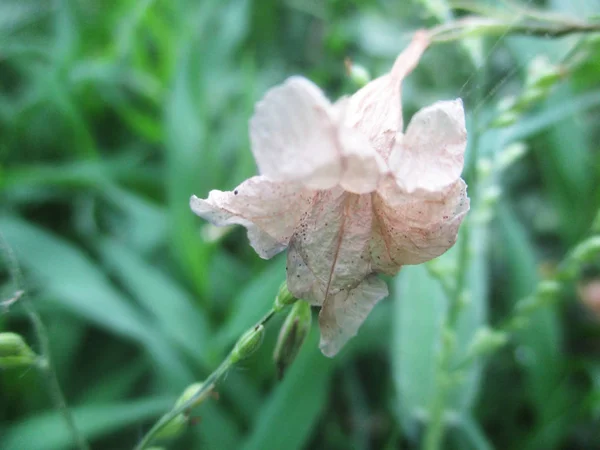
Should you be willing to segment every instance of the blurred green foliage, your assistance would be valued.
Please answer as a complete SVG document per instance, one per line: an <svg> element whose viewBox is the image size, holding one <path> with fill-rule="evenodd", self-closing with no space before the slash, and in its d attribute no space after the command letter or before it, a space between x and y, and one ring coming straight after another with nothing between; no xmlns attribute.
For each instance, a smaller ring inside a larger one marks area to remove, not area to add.
<svg viewBox="0 0 600 450"><path fill-rule="evenodd" d="M191 382L203 380L227 353L239 335L270 307L285 273L283 258L261 261L249 247L242 228L218 236L188 210L190 194L205 195L212 188L229 189L256 172L246 132L253 105L267 88L299 72L321 85L333 98L354 91L343 67L346 56L377 74L385 72L416 29L450 21L471 9L492 14L497 2L464 2L457 12L446 1L336 0L1 0L0 9L0 230L25 273L24 287L47 324L56 370L79 426L95 449L129 449ZM464 358L478 329L503 322L519 299L527 296L571 247L585 238L600 204L600 40L597 35L550 38L507 35L433 45L403 87L404 117L439 99L464 98L470 141L465 172L474 204L466 235L469 263L465 270L466 299L457 322L453 359ZM352 343L334 360L325 359L317 349L317 330L313 329L296 360L280 383L271 356L282 317L268 324L266 340L258 353L232 370L218 387L219 399L209 399L194 412L201 420L170 447L174 449L418 449L440 386L436 371L448 298L436 273L451 270L460 249L456 248L430 266L405 268L390 284L392 295L377 307ZM597 318L577 301L576 287L570 283L561 299L535 312L506 347L471 364L451 386L441 410L448 426L443 448L595 449L600 441L600 326ZM34 370L13 369L0 371L0 450L71 449L70 436L50 402L43 382ZM600 14L599 1L546 0L524 5L585 19ZM532 97L527 81L535 58L545 58L560 73ZM28 321L18 302L0 314L0 331L18 331L34 342ZM505 148L523 142L527 151L509 166L478 177L487 160L497 169ZM19 290L5 260L1 289L3 301ZM599 273L592 264L587 271L592 278Z"/></svg>

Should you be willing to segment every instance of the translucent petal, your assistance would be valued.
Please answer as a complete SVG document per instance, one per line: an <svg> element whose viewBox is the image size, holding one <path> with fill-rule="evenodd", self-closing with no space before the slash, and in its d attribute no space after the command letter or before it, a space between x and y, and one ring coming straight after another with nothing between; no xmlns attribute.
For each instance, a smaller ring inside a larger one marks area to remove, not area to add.
<svg viewBox="0 0 600 450"><path fill-rule="evenodd" d="M463 168L467 137L462 101L458 99L453 101L438 102L417 112L410 122L403 138L398 140L389 159L390 169L395 176L399 185L407 192L413 192L420 189L432 192L442 190L456 181L459 177Z"/></svg>
<svg viewBox="0 0 600 450"><path fill-rule="evenodd" d="M443 191L435 193L420 192L409 194L399 188L390 175L373 197L374 224L371 245L372 270L394 275L402 265L422 263L441 255L455 243L459 227L469 208L469 202L464 181L460 179Z"/></svg>
<svg viewBox="0 0 600 450"><path fill-rule="evenodd" d="M218 226L223 226L231 224L238 224L247 228L250 244L262 258L268 259L285 249L302 216L310 209L315 192L303 189L301 185L292 183L276 183L259 176L248 179L241 184L233 191L225 192L214 190L210 192L206 200L192 196L190 200L191 209L199 216Z"/></svg>
<svg viewBox="0 0 600 450"><path fill-rule="evenodd" d="M310 211L303 217L290 242L287 261L287 281L289 289L295 296L320 306L328 295L333 295L343 289L347 290L355 287L371 272L369 258L369 241L371 233L372 218L371 195L360 195L345 193L340 187L332 190L319 192Z"/></svg>
<svg viewBox="0 0 600 450"><path fill-rule="evenodd" d="M256 106L255 112L250 122L250 136L253 152L261 174L275 181L286 181L295 180L303 182L307 187L318 189L329 189L339 182L341 171L341 156L337 140L338 131L332 117L332 106L319 88L307 79L300 77L291 77L283 84L269 90L265 96Z"/></svg>
<svg viewBox="0 0 600 450"><path fill-rule="evenodd" d="M321 334L320 347L324 355L332 357L341 349L350 338L356 335L359 328L377 302L388 295L387 285L375 275L369 275L357 286L350 290L343 290L327 298L320 313L319 320Z"/></svg>
<svg viewBox="0 0 600 450"><path fill-rule="evenodd" d="M359 129L368 139L374 148L384 159L388 157L396 137L397 132L402 130L403 125L401 103L401 82L415 67L429 43L426 32L417 32L408 47L398 56L390 73L382 76L372 81L353 95L349 100L348 110L345 120L346 125Z"/></svg>
<svg viewBox="0 0 600 450"><path fill-rule="evenodd" d="M345 127L340 128L339 140L343 156L342 163L342 171L340 184L346 191L358 194L363 194L375 191L384 174L388 172L387 166L382 158L372 147L370 143L364 135L357 130Z"/></svg>

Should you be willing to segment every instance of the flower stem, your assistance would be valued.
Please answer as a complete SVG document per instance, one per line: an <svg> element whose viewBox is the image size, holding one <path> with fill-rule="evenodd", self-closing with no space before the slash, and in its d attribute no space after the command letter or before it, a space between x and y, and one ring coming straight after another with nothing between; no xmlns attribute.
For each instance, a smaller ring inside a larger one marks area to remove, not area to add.
<svg viewBox="0 0 600 450"><path fill-rule="evenodd" d="M432 42L448 42L473 37L477 37L485 35L492 35L503 36L507 34L522 34L531 36L550 37L559 37L571 34L596 32L600 32L600 22L588 22L578 21L561 18L555 18L551 20L547 17L541 19L503 19L478 17L468 17L437 26L430 30L430 37Z"/></svg>
<svg viewBox="0 0 600 450"><path fill-rule="evenodd" d="M59 411L76 445L79 450L89 450L90 448L83 435L76 426L75 420L67 404L66 399L60 385L51 356L49 339L46 328L29 297L22 287L22 274L16 258L12 249L5 240L4 236L0 232L0 243L14 283L19 294L17 299L23 306L33 326L33 328L39 348L40 356L36 365L46 379L49 393L55 408Z"/></svg>
<svg viewBox="0 0 600 450"><path fill-rule="evenodd" d="M160 431L180 414L186 413L202 399L208 392L214 388L216 384L227 372L233 365L240 360L234 348L225 358L217 368L217 369L210 374L195 393L183 403L175 407L162 416L152 427L133 450L144 450L150 445ZM265 325L278 311L272 308L249 330L255 330Z"/></svg>
<svg viewBox="0 0 600 450"><path fill-rule="evenodd" d="M34 326L35 332L41 349L42 355L41 359L37 366L43 373L47 381L49 388L49 392L53 400L54 405L61 414L77 446L81 450L89 450L90 448L86 440L77 427L73 416L68 406L60 385L53 362L50 356L49 341L47 334L46 328L37 312L33 307L26 294L23 303L29 317Z"/></svg>
<svg viewBox="0 0 600 450"><path fill-rule="evenodd" d="M445 318L441 333L441 348L435 374L435 392L429 411L429 417L427 429L421 446L422 450L436 450L441 449L446 425L444 415L451 386L452 362L455 346L456 327L460 316L461 310L464 305L463 298L471 256L470 248L471 242L471 227L477 225L472 213L466 217L461 230L460 238L457 244L458 248L456 281L452 290L448 286L445 290L449 302L448 311ZM472 136L470 145L471 157L471 164L466 170L469 182L469 191L472 203L476 205L480 187L477 166L479 144L479 134L475 131ZM477 123L478 116L477 111L473 111L473 123ZM485 72L479 71L477 76L483 79Z"/></svg>
<svg viewBox="0 0 600 450"><path fill-rule="evenodd" d="M581 276L581 271L585 264L595 260L600 256L600 229L592 228L590 235L573 248L558 265L553 276L539 282L535 290L529 295L517 301L510 316L493 329L499 334L504 334L508 336L521 328L523 323L527 321L533 314L549 305L565 292L567 286ZM477 355L469 355L453 365L450 373L457 373L469 366ZM600 225L600 210L595 218Z"/></svg>
<svg viewBox="0 0 600 450"><path fill-rule="evenodd" d="M178 407L171 410L162 416L153 426L136 446L134 450L141 450L146 449L148 445L152 442L155 437L165 426L179 415L189 410L193 404L203 397L209 390L211 390L220 379L229 369L232 365L231 352L214 372L213 371L203 383L196 393L185 402Z"/></svg>
<svg viewBox="0 0 600 450"><path fill-rule="evenodd" d="M436 370L435 379L436 391L431 405L427 430L421 446L422 450L437 450L441 448L441 444L444 436L445 426L444 414L448 397L450 384L448 377L451 367L451 362L454 349L454 341L455 331L462 305L461 297L463 293L469 259L469 246L470 236L469 229L472 223L467 223L463 230L459 246L457 281L453 294L450 298L449 308L442 331L442 345Z"/></svg>

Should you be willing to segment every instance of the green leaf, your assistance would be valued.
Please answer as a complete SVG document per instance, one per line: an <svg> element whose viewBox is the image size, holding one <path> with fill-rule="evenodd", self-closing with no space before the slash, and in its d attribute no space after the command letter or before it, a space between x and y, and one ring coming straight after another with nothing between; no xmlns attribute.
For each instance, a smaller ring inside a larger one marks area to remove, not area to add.
<svg viewBox="0 0 600 450"><path fill-rule="evenodd" d="M196 101L196 90L192 88L192 81L200 75L194 70L191 42L187 42L180 50L180 57L176 67L176 73L173 87L167 98L165 127L167 151L167 186L169 206L169 222L170 242L181 268L195 287L196 293L203 295L207 290L208 277L205 268L208 264L208 246L198 238L200 220L189 209L189 199L192 194L202 195L207 188L213 175L212 171L202 171L202 167L211 166L212 160L207 148L205 124L200 112L202 110L200 102Z"/></svg>
<svg viewBox="0 0 600 450"><path fill-rule="evenodd" d="M203 363L208 364L207 360L210 328L207 320L199 308L195 307L192 297L164 273L146 262L126 247L113 239L108 238L100 241L98 250L118 278L130 291L140 304L154 316L163 333L184 349L192 356L200 359Z"/></svg>
<svg viewBox="0 0 600 450"><path fill-rule="evenodd" d="M424 265L404 267L394 281L395 320L392 350L392 359L395 385L398 396L398 403L401 421L406 432L414 437L417 429L417 424L423 417L435 394L435 380L436 360L444 317L447 309L447 302L443 291L438 281L431 276Z"/></svg>
<svg viewBox="0 0 600 450"><path fill-rule="evenodd" d="M271 307L275 299L280 285L285 278L284 258L278 258L268 265L264 271L256 276L246 285L241 288L238 295L231 301L231 314L217 332L214 338L216 348L223 352L236 340L239 335L262 317Z"/></svg>
<svg viewBox="0 0 600 450"><path fill-rule="evenodd" d="M242 450L278 450L282 449L291 450L305 448L309 437L327 403L327 393L330 377L335 361L324 357L317 349L318 335L317 331L314 327L299 355L285 376L282 382L274 390L259 411L256 423L245 443L238 448Z"/></svg>
<svg viewBox="0 0 600 450"><path fill-rule="evenodd" d="M430 274L425 265L404 267L394 281L395 293L394 329L392 351L393 374L398 397L398 409L402 425L406 433L416 439L419 422L423 420L438 394L436 371L442 342L442 328L448 308L448 299L439 281ZM485 256L486 246L485 230L471 220L470 227L470 247L471 259L467 269L465 286L469 297L468 303L461 309L456 326L456 342L453 358L456 362L463 360L466 356L469 345L475 333L485 322L487 303L487 268ZM477 362L466 369L461 380L453 386L449 393L446 409L460 414L469 412L475 400L479 387L481 368ZM450 264L457 258L460 242L440 259L442 264ZM465 234L461 233L459 241Z"/></svg>
<svg viewBox="0 0 600 450"><path fill-rule="evenodd" d="M108 331L140 343L159 361L163 369L161 373L171 379L175 387L186 384L191 378L191 373L183 365L171 348L153 331L156 325L141 315L110 282L97 266L78 248L58 237L21 219L6 216L0 218L0 228L6 240L15 251L18 261L27 268L45 294L53 296L59 304L69 311Z"/></svg>
<svg viewBox="0 0 600 450"><path fill-rule="evenodd" d="M78 403L83 404L100 404L112 401L117 401L126 397L132 391L136 384L142 380L147 368L146 362L138 358L125 366L120 365L118 371L112 371L101 375L100 379L89 382L82 396L78 399Z"/></svg>
<svg viewBox="0 0 600 450"><path fill-rule="evenodd" d="M141 423L164 411L171 406L173 399L169 398L153 398L129 402L115 403L101 405L88 405L71 408L76 423L80 431L89 439L95 439L124 429L130 426ZM54 411L33 416L7 428L2 437L2 450L21 450L25 449L48 450L63 450L67 448L72 448L72 437L69 433L60 414Z"/></svg>
<svg viewBox="0 0 600 450"><path fill-rule="evenodd" d="M534 313L530 316L526 327L516 333L519 359L526 377L527 390L535 406L537 417L536 425L528 434L532 440L536 438L536 433L540 431L548 424L553 423L546 431L544 436L537 436L541 440L535 448L552 448L558 443L566 427L557 426L559 422L569 418L562 415L568 410L570 394L563 384L565 370L562 349L562 334L557 312L553 306ZM512 304L532 293L538 283L538 273L535 252L524 228L516 219L509 208L503 205L498 215L500 230L499 236L502 247L507 279L504 286L507 297Z"/></svg>
<svg viewBox="0 0 600 450"><path fill-rule="evenodd" d="M472 449L477 450L493 450L494 447L485 435L479 424L470 416L464 416L460 422L460 427L466 441L470 443Z"/></svg>

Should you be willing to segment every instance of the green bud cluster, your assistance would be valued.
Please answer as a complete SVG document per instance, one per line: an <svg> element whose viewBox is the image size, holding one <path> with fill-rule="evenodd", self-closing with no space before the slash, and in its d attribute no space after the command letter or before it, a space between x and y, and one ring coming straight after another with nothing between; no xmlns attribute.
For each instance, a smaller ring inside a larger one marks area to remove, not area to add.
<svg viewBox="0 0 600 450"><path fill-rule="evenodd" d="M499 127L505 127L513 124L526 112L536 104L548 97L556 83L564 76L564 68L551 64L546 57L541 57L534 58L528 67L527 77L523 91L519 96L513 97L508 97L498 105L499 110L499 114L495 121L493 121L492 126Z"/></svg>
<svg viewBox="0 0 600 450"><path fill-rule="evenodd" d="M473 358L490 354L505 345L508 341L508 335L504 332L494 330L487 327L484 327L477 330L470 344L467 354L469 358Z"/></svg>
<svg viewBox="0 0 600 450"><path fill-rule="evenodd" d="M516 162L518 160L524 156L527 151L527 146L522 142L518 141L512 143L507 146L500 152L498 154L496 158L495 165L497 166L497 170L501 171L506 169Z"/></svg>
<svg viewBox="0 0 600 450"><path fill-rule="evenodd" d="M263 324L254 327L249 330L240 337L230 355L230 363L235 364L242 360L247 358L253 354L261 345L264 337L265 331Z"/></svg>
<svg viewBox="0 0 600 450"><path fill-rule="evenodd" d="M285 280L281 285L279 289L278 293L275 299L273 307L274 311L277 312L281 311L285 306L291 305L297 301L297 298L290 293L287 286L287 282Z"/></svg>

